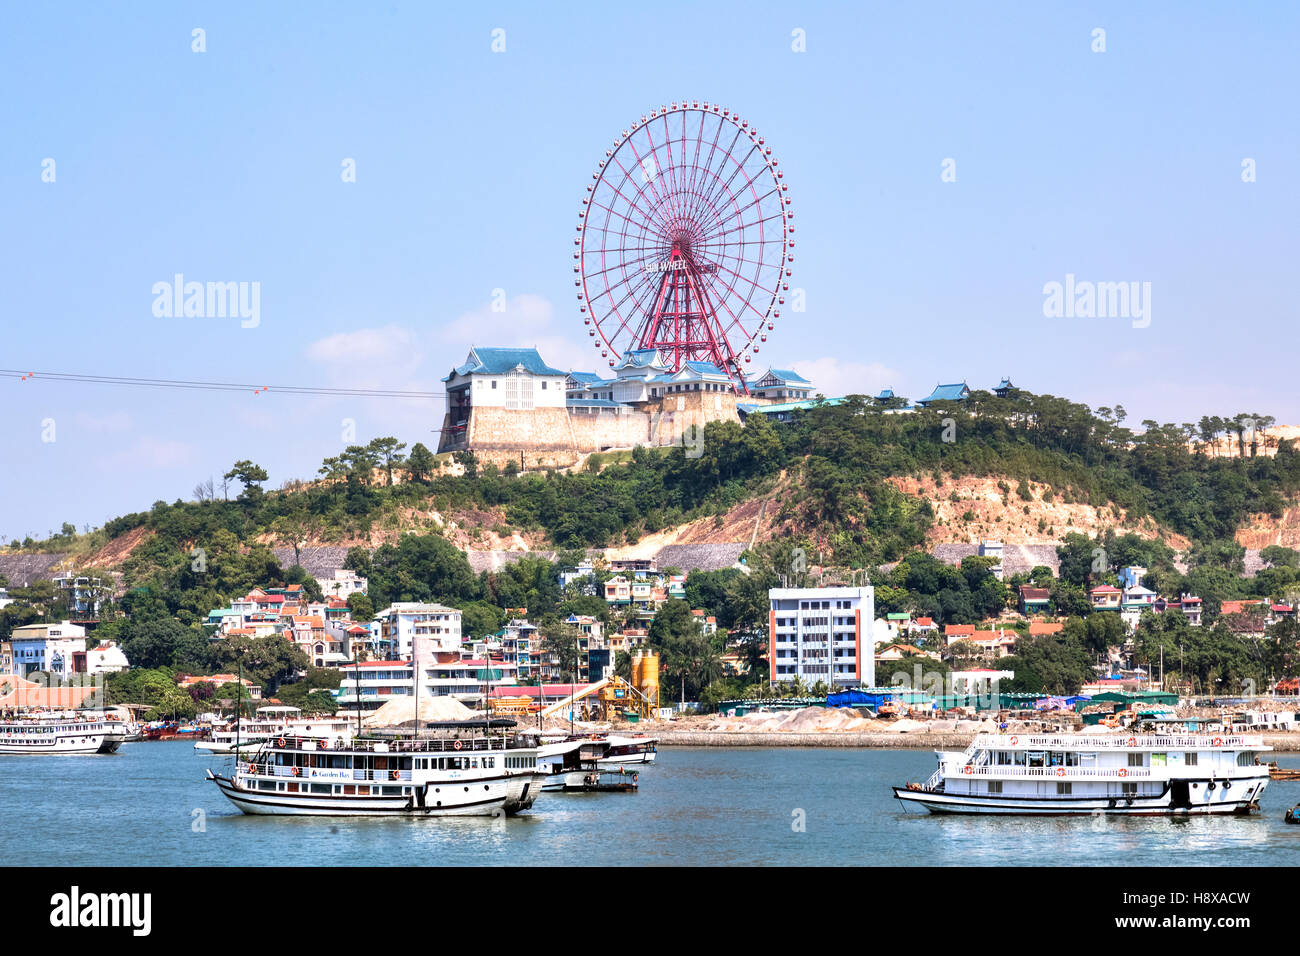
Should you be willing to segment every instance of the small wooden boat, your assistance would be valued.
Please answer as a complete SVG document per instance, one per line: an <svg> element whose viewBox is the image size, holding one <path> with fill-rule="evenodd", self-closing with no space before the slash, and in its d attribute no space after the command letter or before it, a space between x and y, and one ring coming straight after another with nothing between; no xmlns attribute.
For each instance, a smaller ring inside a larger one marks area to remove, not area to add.
<svg viewBox="0 0 1300 956"><path fill-rule="evenodd" d="M1270 780L1295 781L1300 781L1300 768L1285 768L1279 767L1276 761L1268 762L1269 774Z"/></svg>

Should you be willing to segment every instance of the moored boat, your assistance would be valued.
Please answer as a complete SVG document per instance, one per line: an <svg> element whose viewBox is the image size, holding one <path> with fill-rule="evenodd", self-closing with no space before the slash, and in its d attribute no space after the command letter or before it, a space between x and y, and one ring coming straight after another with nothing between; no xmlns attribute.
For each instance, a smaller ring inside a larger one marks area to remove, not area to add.
<svg viewBox="0 0 1300 956"><path fill-rule="evenodd" d="M605 754L597 760L602 767L621 767L627 765L652 763L656 760L658 738L649 736L624 736L611 734L604 738L608 746Z"/></svg>
<svg viewBox="0 0 1300 956"><path fill-rule="evenodd" d="M933 813L1028 815L1172 815L1248 813L1258 810L1259 799L1269 781L1269 768L1258 760L1258 754L1271 750L1259 737L1230 736L1070 735L1006 735L980 734L964 752L938 752L938 768L925 784L913 783L892 789L904 806L916 804Z"/></svg>
<svg viewBox="0 0 1300 956"><path fill-rule="evenodd" d="M542 789L547 791L566 792L635 791L639 784L639 773L622 767L614 768L601 762L611 748L607 738L585 737L543 744L539 750L537 764L547 775Z"/></svg>
<svg viewBox="0 0 1300 956"><path fill-rule="evenodd" d="M246 759L236 758L235 771L228 777L208 771L207 776L236 807L248 814L340 816L383 816L515 815L533 806L547 775L537 767L538 742L535 737L513 733L514 720L478 720L428 724L418 735L367 735L340 741L306 736L281 736L265 742Z"/></svg>
<svg viewBox="0 0 1300 956"><path fill-rule="evenodd" d="M345 717L331 716L303 717L300 708L281 705L269 705L258 708L253 718L231 723L222 728L214 728L209 737L195 742L194 749L220 754L234 753L236 749L250 752L257 749L264 741L286 735L327 738L332 742L345 741L353 736L356 727Z"/></svg>
<svg viewBox="0 0 1300 956"><path fill-rule="evenodd" d="M34 717L0 722L0 754L26 755L45 754L108 754L116 752L126 737L125 730L98 717Z"/></svg>

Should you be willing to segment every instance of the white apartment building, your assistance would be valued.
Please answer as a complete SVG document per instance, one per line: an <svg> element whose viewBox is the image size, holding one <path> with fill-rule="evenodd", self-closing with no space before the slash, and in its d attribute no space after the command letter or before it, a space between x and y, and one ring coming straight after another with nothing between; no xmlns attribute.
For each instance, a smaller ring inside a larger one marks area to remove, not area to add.
<svg viewBox="0 0 1300 956"><path fill-rule="evenodd" d="M769 590L769 666L771 682L791 682L798 678L808 685L822 682L829 686L875 686L873 627L874 617L874 587L868 587L778 588Z"/></svg>
<svg viewBox="0 0 1300 956"><path fill-rule="evenodd" d="M335 598L346 602L353 593L366 593L368 586L368 579L349 569L336 569L331 578L319 577L315 579L319 586L326 601Z"/></svg>
<svg viewBox="0 0 1300 956"><path fill-rule="evenodd" d="M381 626L381 637L390 642L393 653L400 659L408 659L413 653L415 635L421 636L421 653L459 652L461 648L462 623L460 611L440 604L408 602L396 602L375 616Z"/></svg>

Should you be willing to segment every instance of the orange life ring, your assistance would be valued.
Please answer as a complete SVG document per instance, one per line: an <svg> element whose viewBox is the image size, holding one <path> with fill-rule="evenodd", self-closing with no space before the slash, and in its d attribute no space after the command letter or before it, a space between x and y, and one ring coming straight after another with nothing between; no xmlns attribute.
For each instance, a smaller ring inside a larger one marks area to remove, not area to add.
<svg viewBox="0 0 1300 956"><path fill-rule="evenodd" d="M287 745L284 737L280 737L277 741L277 745L279 748L283 748Z"/></svg>
<svg viewBox="0 0 1300 956"><path fill-rule="evenodd" d="M635 773L633 773L633 783L636 784L639 782L639 774Z"/></svg>
<svg viewBox="0 0 1300 956"><path fill-rule="evenodd" d="M973 773L973 768L970 766L966 766L963 771L965 774L969 775Z"/></svg>
<svg viewBox="0 0 1300 956"><path fill-rule="evenodd" d="M1120 768L1118 772L1118 777L1127 777L1127 768Z"/></svg>
<svg viewBox="0 0 1300 956"><path fill-rule="evenodd" d="M323 739L318 742L319 749L325 750L329 748L329 743L328 739Z"/></svg>
<svg viewBox="0 0 1300 956"><path fill-rule="evenodd" d="M390 773L390 779L395 781L400 779L400 775L398 770L391 770Z"/></svg>
<svg viewBox="0 0 1300 956"><path fill-rule="evenodd" d="M254 775L258 772L256 764L249 764L248 769L248 773Z"/></svg>
<svg viewBox="0 0 1300 956"><path fill-rule="evenodd" d="M292 775L295 777L301 777L301 767L295 766L292 770Z"/></svg>
<svg viewBox="0 0 1300 956"><path fill-rule="evenodd" d="M458 739L453 743L454 749L458 751L462 749L462 742Z"/></svg>
<svg viewBox="0 0 1300 956"><path fill-rule="evenodd" d="M1220 737L1215 737L1212 743L1213 746L1218 747L1223 745L1223 739Z"/></svg>
<svg viewBox="0 0 1300 956"><path fill-rule="evenodd" d="M1137 745L1136 737L1131 737L1126 742L1127 746L1133 747Z"/></svg>
<svg viewBox="0 0 1300 956"><path fill-rule="evenodd" d="M1064 767L1058 767L1056 771L1056 775L1060 777L1064 777L1066 775L1066 771Z"/></svg>
<svg viewBox="0 0 1300 956"><path fill-rule="evenodd" d="M1018 737L1013 735L1010 739L1010 744L1014 746L1014 745L1018 744Z"/></svg>

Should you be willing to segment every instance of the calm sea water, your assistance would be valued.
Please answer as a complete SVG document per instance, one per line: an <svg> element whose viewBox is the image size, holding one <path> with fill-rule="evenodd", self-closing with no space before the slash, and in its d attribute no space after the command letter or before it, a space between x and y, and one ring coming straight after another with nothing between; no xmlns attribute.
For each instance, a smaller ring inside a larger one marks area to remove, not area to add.
<svg viewBox="0 0 1300 956"><path fill-rule="evenodd" d="M1174 820L1163 818L1087 820L939 817L904 811L892 797L889 785L928 778L935 762L931 752L826 749L664 748L657 763L641 772L639 794L544 795L529 814L511 819L340 820L251 817L236 812L204 777L204 768L228 770L231 758L199 753L184 741L126 744L117 755L101 757L0 757L0 858L11 864L44 865L540 865L553 864L728 865L1202 865L1211 866L1300 865L1300 828L1282 823L1282 811L1300 801L1300 783L1271 782L1257 817ZM1282 765L1298 766L1300 757L1282 755Z"/></svg>

